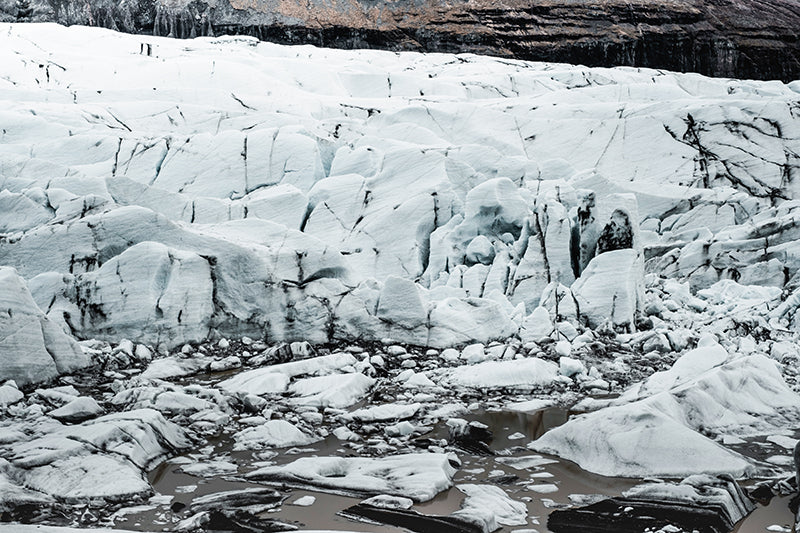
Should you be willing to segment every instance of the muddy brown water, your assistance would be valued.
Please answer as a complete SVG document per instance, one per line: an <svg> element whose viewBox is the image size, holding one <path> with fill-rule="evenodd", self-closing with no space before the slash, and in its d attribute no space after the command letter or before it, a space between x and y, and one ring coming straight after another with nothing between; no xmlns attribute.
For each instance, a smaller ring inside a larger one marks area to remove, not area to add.
<svg viewBox="0 0 800 533"><path fill-rule="evenodd" d="M509 532L520 529L535 529L543 533L547 532L547 516L553 508L571 504L570 494L614 496L642 481L637 479L611 478L586 472L573 463L545 455L552 463L533 468L518 470L502 463L502 457L517 457L540 454L525 449L524 445L567 420L570 413L562 408L549 408L533 413L498 411L475 411L463 418L486 423L495 435L490 447L499 455L482 456L458 452L462 464L454 478L455 484L467 483L498 484L513 498L527 503L529 513L528 525L502 527L501 532ZM189 516L186 512L172 513L169 506L177 502L189 506L195 497L227 490L261 487L265 486L232 478L257 468L256 462L265 458L257 452L234 452L232 434L212 439L202 454L189 453L163 463L149 473L149 479L158 494L173 496L172 502L121 516L115 523L116 527L146 531L159 531L172 529L178 520ZM388 533L405 531L399 528L354 521L336 514L363 499L314 491L279 488L289 496L282 506L261 516L296 524L302 529ZM793 518L788 509L788 498L774 498L769 506L761 506L735 528L735 533L763 533L768 526L777 525L790 528ZM288 454L284 449L270 459L276 464L285 464L304 456L354 455L353 450L344 449L336 438L330 437L310 448ZM225 459L238 465L238 473L209 477L198 477L181 471L182 462ZM414 509L426 514L447 515L459 509L465 496L455 487L441 493L431 501L415 505ZM307 495L315 496L316 500L310 508L291 505L296 499ZM442 424L427 436L439 438L447 435ZM557 491L542 493L539 485L556 485ZM524 439L508 439L516 433L523 433ZM515 474L519 479L508 478Z"/></svg>

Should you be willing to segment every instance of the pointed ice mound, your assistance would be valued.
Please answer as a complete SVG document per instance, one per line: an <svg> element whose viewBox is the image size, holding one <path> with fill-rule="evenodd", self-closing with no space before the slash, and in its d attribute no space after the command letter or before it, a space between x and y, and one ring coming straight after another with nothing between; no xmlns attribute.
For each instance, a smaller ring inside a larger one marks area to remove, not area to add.
<svg viewBox="0 0 800 533"><path fill-rule="evenodd" d="M796 427L800 421L800 398L786 385L774 361L760 355L753 355L726 361L720 361L720 346L714 345L689 352L676 362L672 370L656 374L629 395L624 395L619 402L630 396L642 398L630 403L622 403L580 416L549 432L529 446L537 451L555 454L578 463L582 468L602 475L632 477L662 476L667 477L683 477L700 471L712 474L729 474L740 477L764 472L765 465L759 465L711 439L725 435L742 436L768 435L786 427Z"/></svg>
<svg viewBox="0 0 800 533"><path fill-rule="evenodd" d="M13 268L0 266L0 378L15 380L19 386L50 380L62 374L68 373L90 365L90 358L82 352L79 345L53 322L45 316L35 303L24 281Z"/></svg>

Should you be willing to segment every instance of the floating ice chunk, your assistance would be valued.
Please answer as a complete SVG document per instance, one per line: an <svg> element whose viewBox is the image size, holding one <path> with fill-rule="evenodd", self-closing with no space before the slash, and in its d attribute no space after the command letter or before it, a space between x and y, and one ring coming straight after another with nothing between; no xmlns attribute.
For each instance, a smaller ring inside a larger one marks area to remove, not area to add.
<svg viewBox="0 0 800 533"><path fill-rule="evenodd" d="M553 363L537 358L526 358L509 361L489 361L470 366L456 367L445 379L455 385L478 388L509 387L530 388L549 385L558 377L558 367Z"/></svg>
<svg viewBox="0 0 800 533"><path fill-rule="evenodd" d="M319 490L349 494L370 495L386 494L406 497L418 502L428 501L444 490L452 486L452 478L455 472L448 456L444 454L422 453L373 458L349 457L305 457L283 466L264 467L245 475L252 481L280 483L303 487L313 487Z"/></svg>
<svg viewBox="0 0 800 533"><path fill-rule="evenodd" d="M478 524L485 524L484 531L489 532L494 531L500 525L526 525L528 512L525 503L511 499L502 488L492 485L485 485L463 484L456 487L466 495L460 510L452 514L454 516L468 520Z"/></svg>
<svg viewBox="0 0 800 533"><path fill-rule="evenodd" d="M512 411L524 412L531 413L554 406L553 400L535 399L525 401L511 403L504 406L505 409Z"/></svg>
<svg viewBox="0 0 800 533"><path fill-rule="evenodd" d="M355 372L348 374L334 374L301 379L291 384L288 391L298 396L291 401L299 405L307 405L321 407L346 408L358 402L366 396L375 383L375 379L360 373Z"/></svg>
<svg viewBox="0 0 800 533"><path fill-rule="evenodd" d="M611 407L573 418L565 424L551 430L528 446L533 450L555 454L576 462L587 470L605 475L636 477L656 476L681 477L700 471L710 473L726 473L736 476L756 473L757 469L751 461L709 439L703 434L755 435L773 432L778 428L795 427L800 423L800 398L786 385L773 361L759 354L739 358L705 372L672 388L635 402Z"/></svg>
<svg viewBox="0 0 800 533"><path fill-rule="evenodd" d="M255 450L266 448L282 448L296 446L304 446L318 442L320 438L307 434L286 420L269 420L263 425L245 429L234 436L235 441L234 450L240 451L248 449Z"/></svg>
<svg viewBox="0 0 800 533"><path fill-rule="evenodd" d="M299 506L304 507L308 507L313 505L316 501L316 496L306 495L301 497L300 497L293 501L289 502L289 505Z"/></svg>
<svg viewBox="0 0 800 533"><path fill-rule="evenodd" d="M321 374L330 373L350 365L357 364L357 360L352 354L341 352L334 354L280 364L243 372L218 384L220 388L233 393L241 393L258 395L283 392L287 389L290 378L305 374Z"/></svg>
<svg viewBox="0 0 800 533"><path fill-rule="evenodd" d="M347 417L360 422L367 422L408 419L416 415L422 406L419 402L410 404L386 404L365 408L359 409L348 414Z"/></svg>
<svg viewBox="0 0 800 533"><path fill-rule="evenodd" d="M773 435L766 438L766 440L784 448L789 450L793 450L800 440L781 435Z"/></svg>
<svg viewBox="0 0 800 533"><path fill-rule="evenodd" d="M410 509L414 503L412 499L397 496L383 495L377 495L361 502L361 503L386 509Z"/></svg>
<svg viewBox="0 0 800 533"><path fill-rule="evenodd" d="M535 468L549 464L553 464L557 462L556 460L547 458L540 455L527 455L529 456L509 457L501 457L497 458L497 462L515 469L520 470Z"/></svg>
<svg viewBox="0 0 800 533"><path fill-rule="evenodd" d="M221 460L216 460L214 461L193 463L181 466L181 471L187 474L204 477L213 477L225 474L235 474L238 470L238 466L232 462Z"/></svg>
<svg viewBox="0 0 800 533"><path fill-rule="evenodd" d="M111 501L125 501L148 494L152 491L141 470L125 459L117 456L109 455L91 454L64 458L31 470L24 475L25 485L35 490L61 498L75 501L98 498L102 498Z"/></svg>
<svg viewBox="0 0 800 533"><path fill-rule="evenodd" d="M526 489L530 491L542 494L548 494L556 492L559 490L557 485L553 484L536 484L532 485L527 485Z"/></svg>

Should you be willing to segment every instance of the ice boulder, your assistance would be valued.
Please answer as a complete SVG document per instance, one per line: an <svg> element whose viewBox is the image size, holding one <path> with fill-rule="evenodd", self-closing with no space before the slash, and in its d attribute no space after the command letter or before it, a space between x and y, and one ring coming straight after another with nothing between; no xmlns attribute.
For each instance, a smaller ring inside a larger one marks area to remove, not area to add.
<svg viewBox="0 0 800 533"><path fill-rule="evenodd" d="M247 474L247 479L259 482L283 484L337 493L370 496L384 494L406 497L418 502L424 502L432 499L440 492L451 487L456 470L452 465L447 454L421 453L376 458L348 457L304 457L286 465L264 467Z"/></svg>
<svg viewBox="0 0 800 533"><path fill-rule="evenodd" d="M580 203L577 216L579 241L579 255L577 259L579 272L583 272L593 258L603 253L615 250L634 249L641 256L642 248L639 232L639 218L637 200L632 193L619 193L605 194L601 191L585 191Z"/></svg>
<svg viewBox="0 0 800 533"><path fill-rule="evenodd" d="M520 336L523 342L536 341L549 336L554 330L554 326L547 309L540 306L534 309L532 313L527 316L523 321L520 331Z"/></svg>
<svg viewBox="0 0 800 533"><path fill-rule="evenodd" d="M628 330L633 329L635 314L642 306L644 295L643 266L640 257L634 249L626 248L604 252L591 259L586 268L572 286L571 290L577 304L581 320L591 327L597 327L609 322L613 327Z"/></svg>
<svg viewBox="0 0 800 533"><path fill-rule="evenodd" d="M425 325L427 321L427 311L414 282L403 278L392 276L387 279L380 294L380 298L377 310L377 317L383 321L391 323L401 328L411 330Z"/></svg>
<svg viewBox="0 0 800 533"><path fill-rule="evenodd" d="M527 524L528 509L525 503L514 500L500 487L492 485L462 484L456 487L466 495L461 507L462 508L451 515L484 527L482 531L489 532L494 531L502 526L521 526Z"/></svg>
<svg viewBox="0 0 800 533"><path fill-rule="evenodd" d="M170 344L183 344L187 342L203 340L208 334L211 316L215 309L212 301L213 287L210 262L194 253L177 250L155 242L142 242L127 249L95 271L81 275L76 283L77 301L81 309L80 321L82 334L88 336L108 336L123 337L138 341L147 341L169 339Z"/></svg>
<svg viewBox="0 0 800 533"><path fill-rule="evenodd" d="M24 194L13 193L4 189L0 191L0 234L5 233L10 233L28 230L47 223L54 215L53 211L42 205Z"/></svg>
<svg viewBox="0 0 800 533"><path fill-rule="evenodd" d="M501 235L506 232L518 234L530 212L527 204L520 194L520 189L509 178L497 178L487 181L475 187L467 194L465 208L465 223L473 228L476 234L487 235Z"/></svg>
<svg viewBox="0 0 800 533"><path fill-rule="evenodd" d="M800 422L800 398L785 383L774 361L760 355L751 355L715 365L692 379L683 379L681 374L698 365L679 361L675 372L655 378L653 386L646 384L641 388L660 392L640 400L609 407L573 418L563 425L548 432L528 446L539 452L551 453L578 463L585 470L608 476L641 477L655 476L682 477L698 472L725 474L741 477L765 472L764 467L711 439L715 436L724 435L745 436L768 435L787 427L796 427Z"/></svg>
<svg viewBox="0 0 800 533"><path fill-rule="evenodd" d="M24 281L13 268L0 266L0 381L13 380L19 385L23 385L50 380L62 374L73 372L90 365L91 361L76 342L62 331L57 325L45 316L35 303Z"/></svg>
<svg viewBox="0 0 800 533"><path fill-rule="evenodd" d="M246 429L238 433L234 437L235 441L234 450L259 449L268 447L283 448L293 446L303 446L311 444L321 439L308 434L286 420L270 420L262 425Z"/></svg>
<svg viewBox="0 0 800 533"><path fill-rule="evenodd" d="M558 377L558 366L551 362L536 358L526 358L506 361L488 361L469 366L463 366L453 369L446 379L452 384L466 387L483 388L511 387L525 389L549 385Z"/></svg>

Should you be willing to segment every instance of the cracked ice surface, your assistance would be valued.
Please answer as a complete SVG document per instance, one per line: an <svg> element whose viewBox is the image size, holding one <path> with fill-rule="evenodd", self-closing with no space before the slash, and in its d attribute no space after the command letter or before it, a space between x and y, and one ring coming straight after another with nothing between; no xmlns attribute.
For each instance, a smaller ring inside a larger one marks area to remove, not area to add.
<svg viewBox="0 0 800 533"><path fill-rule="evenodd" d="M593 69L465 56L350 52L273 45L244 38L198 39L180 42L154 38L156 57L138 55L139 39L100 30L39 25L3 25L3 47L0 225L0 256L31 284L36 301L57 324L77 337L127 338L170 347L217 334L247 334L279 340L384 339L436 347L515 336L553 282L574 288L576 319L593 326L609 320L614 327L630 328L642 304L641 272L649 268L689 280L699 289L725 277L748 283L794 286L794 203L800 147L800 107L792 85L725 80L634 69ZM600 262L608 242L631 249L630 258ZM616 265L628 282L615 283ZM609 238L612 222L621 234Z"/></svg>
<svg viewBox="0 0 800 533"><path fill-rule="evenodd" d="M152 492L144 470L207 436L226 434L236 447L268 460L273 448L317 446L332 438L365 457L300 457L290 464L258 466L258 480L356 494L387 493L427 501L454 484L469 496L461 513L488 528L526 522L524 505L480 479L455 480L457 439L427 438L433 428L454 425L479 434L486 426L466 418L481 407L536 412L556 404L587 411L536 439L516 431L513 454L553 453L604 475L682 476L703 472L749 476L783 471L800 417L797 362L800 297L800 97L797 84L738 81L639 69L596 69L442 54L431 55L286 47L235 36L177 41L74 27L0 24L0 407L8 416L0 421L0 505L55 505L57 501L142 499ZM204 449L184 463L187 472L234 474L239 466ZM103 389L87 398L73 375L56 388L31 388L93 364ZM497 462L519 471L544 468L555 460L537 455ZM744 439L763 439L782 448L767 460L748 455ZM560 480L554 480L530 490L557 494ZM141 40L154 44L154 56L139 55ZM617 400L585 400L591 394L611 392Z"/></svg>

